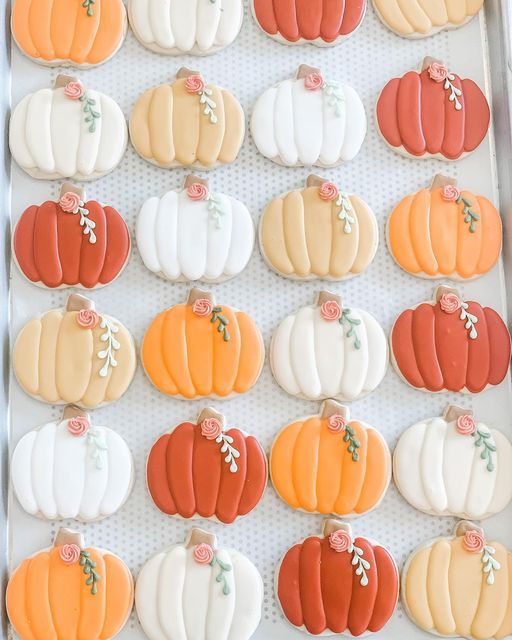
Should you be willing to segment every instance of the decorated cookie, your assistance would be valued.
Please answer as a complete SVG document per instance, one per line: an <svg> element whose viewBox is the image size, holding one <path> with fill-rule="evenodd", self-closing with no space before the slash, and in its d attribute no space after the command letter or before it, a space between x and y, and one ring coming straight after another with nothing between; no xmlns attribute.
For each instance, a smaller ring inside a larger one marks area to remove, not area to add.
<svg viewBox="0 0 512 640"><path fill-rule="evenodd" d="M385 440L376 429L360 421L350 420L349 408L332 400L328 400L323 403L319 414L300 419L284 427L277 436L271 448L270 467L272 482L279 496L291 507L311 513L331 514L341 516L357 516L365 514L379 505L388 487L391 476L391 456Z"/></svg>
<svg viewBox="0 0 512 640"><path fill-rule="evenodd" d="M133 579L128 568L122 560L111 552L92 547L85 547L82 534L66 529L60 529L55 539L53 547L43 550L25 559L14 571L8 583L6 598L7 613L19 640L110 640L119 633L127 621L132 609L134 597Z"/></svg>
<svg viewBox="0 0 512 640"><path fill-rule="evenodd" d="M250 640L259 624L263 599L263 583L257 568L237 550L218 548L216 536L195 527L190 533L185 543L172 546L150 558L142 568L137 581L135 602L138 616L146 636L151 640Z"/></svg>
<svg viewBox="0 0 512 640"><path fill-rule="evenodd" d="M129 0L128 9L130 23L135 35L142 45L155 52L170 55L205 55L217 52L232 43L237 36L242 25L244 9L242 0Z"/></svg>
<svg viewBox="0 0 512 640"><path fill-rule="evenodd" d="M471 522L460 521L453 536L440 537L424 544L408 558L402 574L402 602L406 611L416 625L425 631L444 637L462 637L475 640L508 638L512 633L512 594L510 586L512 567L512 553L499 542L487 541L482 529Z"/></svg>
<svg viewBox="0 0 512 640"><path fill-rule="evenodd" d="M251 121L252 138L261 154L279 164L292 167L307 166L333 167L353 159L359 151L366 135L367 123L363 102L353 88L340 82L324 79L320 70L301 64L295 77L281 82L264 92L256 102Z"/></svg>
<svg viewBox="0 0 512 640"><path fill-rule="evenodd" d="M70 76L58 75L53 89L42 89L26 96L14 109L10 121L10 149L14 159L22 169L34 178L51 179L72 178L78 180L93 180L110 172L119 164L125 151L128 137L126 123L120 107L108 96L88 88L77 79Z"/></svg>
<svg viewBox="0 0 512 640"><path fill-rule="evenodd" d="M364 271L375 257L378 244L378 228L376 219L370 207L358 196L345 192L332 182L319 176L309 175L304 189L295 190L274 199L266 208L260 220L259 236L261 252L268 265L280 275L294 279L308 280L319 278L333 280L347 279Z"/></svg>
<svg viewBox="0 0 512 640"><path fill-rule="evenodd" d="M215 303L211 293L198 289L191 289L186 303L176 305L162 312L153 320L144 337L141 349L141 358L146 374L159 391L168 395L191 399L203 397L225 397L246 392L253 387L260 375L264 359L264 346L261 334L251 317L239 310Z"/></svg>
<svg viewBox="0 0 512 640"><path fill-rule="evenodd" d="M417 158L435 158L452 161L463 157L475 151L487 135L490 121L490 109L485 95L473 80L461 78L439 60L427 57L424 61L420 72L410 71L401 78L395 78L389 81L380 94L377 105L377 120L380 133L391 148L405 156Z"/></svg>
<svg viewBox="0 0 512 640"><path fill-rule="evenodd" d="M164 168L187 166L204 169L234 162L240 150L245 134L245 118L241 105L231 93L212 84L208 84L198 72L183 68L178 71L175 82L160 85L145 91L137 101L131 114L129 124L131 141L139 155L151 163Z"/></svg>
<svg viewBox="0 0 512 640"><path fill-rule="evenodd" d="M401 0L373 0L373 6L378 16L386 26L398 35L407 38L415 39L430 36L444 29L454 29L464 25L472 19L480 10L484 4L484 0Z"/></svg>
<svg viewBox="0 0 512 640"><path fill-rule="evenodd" d="M47 423L27 433L16 446L11 460L11 476L14 492L24 510L31 515L49 520L74 519L85 522L99 520L111 515L121 508L131 492L134 474L133 459L127 444L115 431L106 427L92 425L89 414L75 406L69 404L65 409L61 420Z"/></svg>
<svg viewBox="0 0 512 640"><path fill-rule="evenodd" d="M227 428L225 416L207 407L200 414L196 423L184 422L159 438L150 451L147 463L147 486L154 503L163 513L184 518L210 518L226 524L232 524L238 517L247 515L256 507L262 497L267 481L267 462L265 454L257 439L236 428Z"/></svg>
<svg viewBox="0 0 512 640"><path fill-rule="evenodd" d="M500 256L502 247L502 226L500 214L488 199L458 188L456 180L438 174L434 179L430 188L405 197L394 209L387 222L387 235L390 252L399 266L412 275L427 278L449 278L453 280L465 280L477 278L492 269Z"/></svg>
<svg viewBox="0 0 512 640"><path fill-rule="evenodd" d="M473 301L464 301L457 290L441 285L435 290L433 302L425 302L403 312L395 322L390 337L393 365L401 377L413 387L431 392L447 391L469 393L478 393L491 386L500 384L507 374L510 365L511 345L510 335L504 322L496 311Z"/></svg>
<svg viewBox="0 0 512 640"><path fill-rule="evenodd" d="M475 419L472 410L449 405L442 417L430 418L412 426L402 434L395 449L393 462L395 483L405 499L415 508L435 516L454 516L462 518L481 520L502 511L512 499L512 443L500 432Z"/></svg>
<svg viewBox="0 0 512 640"><path fill-rule="evenodd" d="M381 630L395 611L398 597L399 578L396 564L389 551L374 541L361 537L354 537L350 525L328 518L324 523L322 535L309 537L289 549L281 560L276 573L276 590L278 602L287 621L292 625L312 635L329 635L341 634L356 636Z"/></svg>
<svg viewBox="0 0 512 640"><path fill-rule="evenodd" d="M122 0L68 0L64 3L57 0L15 0L11 20L13 38L22 52L34 61L49 66L72 66L85 68L98 65L110 59L121 47L127 30L126 12Z"/></svg>
<svg viewBox="0 0 512 640"><path fill-rule="evenodd" d="M273 374L278 384L289 394L310 400L333 398L343 401L351 401L359 398L374 390L382 380L388 367L388 350L386 337L382 328L374 317L365 311L343 306L340 296L327 291L321 291L316 304L304 307L294 314L287 316L281 323L272 338L270 356L270 362Z"/></svg>
<svg viewBox="0 0 512 640"><path fill-rule="evenodd" d="M144 203L137 219L136 234L139 252L147 268L158 275L174 282L189 281L222 282L239 274L246 266L252 253L254 242L254 226L250 213L242 202L230 196L210 190L209 181L190 174L186 179L184 189L177 191L168 191L161 197L152 197Z"/></svg>
<svg viewBox="0 0 512 640"><path fill-rule="evenodd" d="M125 222L116 209L93 200L86 201L84 189L65 182L61 188L59 200L30 206L24 211L16 224L13 234L13 255L16 263L25 277L33 283L47 288L76 287L91 289L107 285L119 276L129 259L131 243L129 231Z"/></svg>
<svg viewBox="0 0 512 640"><path fill-rule="evenodd" d="M35 317L26 324L16 338L13 354L13 369L20 385L31 396L41 401L52 404L75 404L83 408L93 408L117 400L124 394L132 380L136 366L136 356L133 338L126 328L113 317L96 312L94 303L83 296L75 294L69 296L66 308L52 310Z"/></svg>
<svg viewBox="0 0 512 640"><path fill-rule="evenodd" d="M261 28L267 35L285 44L301 44L308 43L321 47L337 45L348 38L358 29L362 22L366 11L366 0L316 0L312 1L294 0L251 0L254 17Z"/></svg>

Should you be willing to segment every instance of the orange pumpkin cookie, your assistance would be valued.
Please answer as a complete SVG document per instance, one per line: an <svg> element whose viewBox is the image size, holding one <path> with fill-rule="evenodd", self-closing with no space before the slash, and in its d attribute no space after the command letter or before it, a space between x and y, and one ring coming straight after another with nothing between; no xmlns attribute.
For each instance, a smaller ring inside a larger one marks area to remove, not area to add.
<svg viewBox="0 0 512 640"><path fill-rule="evenodd" d="M192 289L185 304L176 305L159 314L152 322L144 337L141 349L141 358L146 373L153 384L163 393L188 399L203 397L222 397L247 392L256 382L261 372L264 360L264 346L261 334L253 320L245 313L223 305L215 305L212 294L198 289Z"/></svg>
<svg viewBox="0 0 512 640"><path fill-rule="evenodd" d="M387 228L387 238L390 251L398 265L412 275L431 279L447 277L454 280L466 280L480 277L493 268L499 258L502 248L502 226L500 214L488 199L458 188L456 180L438 175L434 179L430 188L405 197L395 208L388 219Z"/></svg>
<svg viewBox="0 0 512 640"><path fill-rule="evenodd" d="M82 534L66 529L60 529L51 548L43 550L24 560L14 571L9 581L6 596L7 613L16 634L22 640L109 640L118 634L125 625L132 610L134 595L133 579L128 568L120 558L108 551L96 548L85 547Z"/></svg>
<svg viewBox="0 0 512 640"><path fill-rule="evenodd" d="M270 461L271 480L278 494L290 507L312 513L331 514L342 516L353 516L365 514L379 505L388 487L391 476L391 457L387 444L381 434L374 428L360 421L349 421L349 409L333 400L323 402L320 415L310 416L289 424L280 431L272 446Z"/></svg>
<svg viewBox="0 0 512 640"><path fill-rule="evenodd" d="M23 53L36 62L49 66L64 66L87 67L99 65L112 57L121 47L127 31L127 16L122 0L15 0L12 12L11 28L14 40Z"/></svg>

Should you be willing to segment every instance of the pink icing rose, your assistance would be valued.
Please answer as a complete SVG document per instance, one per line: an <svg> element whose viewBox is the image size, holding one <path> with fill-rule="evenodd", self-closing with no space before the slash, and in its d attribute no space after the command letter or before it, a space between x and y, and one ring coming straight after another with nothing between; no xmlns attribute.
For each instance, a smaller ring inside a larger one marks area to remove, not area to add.
<svg viewBox="0 0 512 640"><path fill-rule="evenodd" d="M88 309L83 309L78 312L77 317L77 324L83 328L90 329L94 329L98 325L99 321L99 315L95 311Z"/></svg>
<svg viewBox="0 0 512 640"><path fill-rule="evenodd" d="M463 415L459 416L456 422L456 429L459 434L464 435L473 435L476 431L476 422L471 415Z"/></svg>
<svg viewBox="0 0 512 640"><path fill-rule="evenodd" d="M192 309L194 314L201 317L205 317L211 315L213 308L213 303L209 300L205 298L200 298L194 301Z"/></svg>
<svg viewBox="0 0 512 640"><path fill-rule="evenodd" d="M431 79L436 82L440 83L446 80L449 73L447 68L445 65L435 62L428 67L428 72Z"/></svg>
<svg viewBox="0 0 512 640"><path fill-rule="evenodd" d="M90 423L85 417L77 416L77 417L70 419L67 424L67 428L69 433L73 436L78 437L82 436L87 433L90 427Z"/></svg>
<svg viewBox="0 0 512 640"><path fill-rule="evenodd" d="M441 296L439 301L441 309L446 313L452 314L458 311L461 307L461 301L456 294L452 293L446 293Z"/></svg>
<svg viewBox="0 0 512 640"><path fill-rule="evenodd" d="M442 188L442 196L443 200L450 202L454 202L458 201L461 195L460 190L456 186L452 185L447 185Z"/></svg>
<svg viewBox="0 0 512 640"><path fill-rule="evenodd" d="M194 201L202 201L207 199L209 194L208 190L206 186L200 183L192 183L187 189L187 194L190 199Z"/></svg>
<svg viewBox="0 0 512 640"><path fill-rule="evenodd" d="M64 88L64 93L66 97L73 100L77 100L81 98L85 93L85 89L80 81L69 81Z"/></svg>
<svg viewBox="0 0 512 640"><path fill-rule="evenodd" d="M338 197L339 193L339 189L334 183L330 182L324 182L319 189L319 194L321 199L328 201L334 201Z"/></svg>
<svg viewBox="0 0 512 640"><path fill-rule="evenodd" d="M324 80L321 74L317 72L313 72L306 76L304 80L304 84L306 89L312 91L316 91L322 88L324 84Z"/></svg>
<svg viewBox="0 0 512 640"><path fill-rule="evenodd" d="M322 318L328 321L333 321L337 320L341 317L342 313L341 308L337 301L333 300L324 302L321 306L320 311Z"/></svg>
<svg viewBox="0 0 512 640"><path fill-rule="evenodd" d="M59 200L59 204L62 210L69 213L77 213L81 205L82 207L82 202L80 198L76 193L70 192L66 192L61 196Z"/></svg>
<svg viewBox="0 0 512 640"><path fill-rule="evenodd" d="M60 549L60 557L62 561L66 564L75 564L80 560L81 550L79 546L75 544L63 544Z"/></svg>
<svg viewBox="0 0 512 640"><path fill-rule="evenodd" d="M341 415L331 415L328 420L328 427L330 431L334 433L338 433L344 431L346 427L347 422L345 418Z"/></svg>
<svg viewBox="0 0 512 640"><path fill-rule="evenodd" d="M192 93L198 93L202 92L205 88L205 82L201 75L197 74L187 76L185 83L185 88L187 92Z"/></svg>
<svg viewBox="0 0 512 640"><path fill-rule="evenodd" d="M486 541L484 535L480 531L476 530L470 530L465 533L463 540L463 545L466 550L472 553L481 553L486 545Z"/></svg>
<svg viewBox="0 0 512 640"><path fill-rule="evenodd" d="M215 418L205 418L201 423L201 435L205 437L209 440L215 440L221 435L223 431L221 422Z"/></svg>
<svg viewBox="0 0 512 640"><path fill-rule="evenodd" d="M331 548L338 553L345 552L350 548L352 544L352 540L350 535L346 530L341 529L332 533L329 537L329 543Z"/></svg>
<svg viewBox="0 0 512 640"><path fill-rule="evenodd" d="M214 557L214 553L212 547L208 544L202 543L195 546L193 552L193 556L195 561L200 564L210 564Z"/></svg>

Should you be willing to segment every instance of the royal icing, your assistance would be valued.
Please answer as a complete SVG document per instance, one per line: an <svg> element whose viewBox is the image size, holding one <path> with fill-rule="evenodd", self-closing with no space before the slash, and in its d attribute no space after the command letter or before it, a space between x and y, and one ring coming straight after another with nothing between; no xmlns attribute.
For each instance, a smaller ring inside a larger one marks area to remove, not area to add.
<svg viewBox="0 0 512 640"><path fill-rule="evenodd" d="M343 83L322 80L322 84L313 91L307 79L313 72L319 74L319 70L302 66L299 70L297 78L286 80L265 91L256 102L251 119L251 130L254 141L259 151L266 157L285 166L313 166L331 167L353 159L359 151L365 138L367 125L366 116L362 102L355 90Z"/></svg>
<svg viewBox="0 0 512 640"><path fill-rule="evenodd" d="M152 557L141 569L136 586L136 610L143 629L149 640L174 640L178 638L214 638L218 640L249 640L259 624L263 597L263 582L255 566L239 552L231 549L218 548L215 536L194 528L185 544L175 545Z"/></svg>

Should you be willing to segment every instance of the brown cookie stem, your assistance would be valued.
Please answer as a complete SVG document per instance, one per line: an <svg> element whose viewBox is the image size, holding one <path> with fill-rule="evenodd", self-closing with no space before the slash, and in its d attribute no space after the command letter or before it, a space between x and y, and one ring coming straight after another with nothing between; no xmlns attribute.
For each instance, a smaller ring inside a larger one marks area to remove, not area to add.
<svg viewBox="0 0 512 640"><path fill-rule="evenodd" d="M206 419L212 418L218 420L221 424L224 431L226 423L226 419L224 415L218 412L212 407L205 407L200 413L197 420L197 424L200 424Z"/></svg>
<svg viewBox="0 0 512 640"><path fill-rule="evenodd" d="M90 417L88 412L73 404L69 404L64 407L62 415L62 420L69 420L78 417L82 417L90 421Z"/></svg>
<svg viewBox="0 0 512 640"><path fill-rule="evenodd" d="M334 301L338 303L341 309L342 307L342 300L341 296L327 290L323 290L319 292L317 299L317 306L322 306L325 302Z"/></svg>
<svg viewBox="0 0 512 640"><path fill-rule="evenodd" d="M56 89L65 87L69 82L78 82L79 80L76 76L72 76L64 74L58 74L54 82L54 88Z"/></svg>
<svg viewBox="0 0 512 640"><path fill-rule="evenodd" d="M298 79L302 79L313 73L318 73L319 75L322 71L318 68L309 66L305 64L301 64L298 69L297 72L296 78Z"/></svg>
<svg viewBox="0 0 512 640"><path fill-rule="evenodd" d="M66 311L95 310L95 303L90 299L80 294L71 294L68 298L66 306Z"/></svg>
<svg viewBox="0 0 512 640"><path fill-rule="evenodd" d="M463 537L466 532L470 531L475 530L482 534L485 538L484 530L481 527L470 521L464 520L458 522L456 526L454 531L454 535L458 537Z"/></svg>
<svg viewBox="0 0 512 640"><path fill-rule="evenodd" d="M442 188L446 186L456 186L458 181L454 178L442 175L443 174L436 174L431 182L430 191L433 191L439 188Z"/></svg>
<svg viewBox="0 0 512 640"><path fill-rule="evenodd" d="M469 409L465 409L454 405L448 405L444 411L443 418L448 422L453 422L457 420L461 416L468 415L473 416L473 410Z"/></svg>
<svg viewBox="0 0 512 640"><path fill-rule="evenodd" d="M66 544L74 544L78 546L82 549L85 547L84 538L82 533L66 528L60 528L57 533L54 539L53 546L60 546Z"/></svg>
<svg viewBox="0 0 512 640"><path fill-rule="evenodd" d="M75 185L69 182L65 182L61 185L60 194L60 198L66 193L70 192L78 195L81 200L85 202L86 196L85 189L81 186Z"/></svg>
<svg viewBox="0 0 512 640"><path fill-rule="evenodd" d="M182 67L177 71L176 78L179 79L184 79L192 75L201 75L199 71L192 70L186 67Z"/></svg>
<svg viewBox="0 0 512 640"><path fill-rule="evenodd" d="M437 304L444 294L454 294L458 297L461 298L461 297L457 289L444 285L442 285L437 287L434 293L434 300Z"/></svg>
<svg viewBox="0 0 512 640"><path fill-rule="evenodd" d="M322 186L325 182L329 182L328 181L327 179L315 174L311 174L307 177L306 182L306 187L318 187Z"/></svg>
<svg viewBox="0 0 512 640"><path fill-rule="evenodd" d="M214 304L214 297L212 292L198 288L192 288L189 292L188 298L187 300L187 304L192 305L196 300L200 299L204 299L208 300Z"/></svg>
<svg viewBox="0 0 512 640"><path fill-rule="evenodd" d="M327 399L322 403L320 415L321 418L329 418L334 415L340 415L348 421L350 416L350 412L349 407L340 403L335 400L331 399Z"/></svg>
<svg viewBox="0 0 512 640"><path fill-rule="evenodd" d="M209 188L209 180L205 178L202 178L192 174L191 174L187 176L185 180L184 186L185 190L193 184L198 184L196 183L203 185L207 188Z"/></svg>
<svg viewBox="0 0 512 640"><path fill-rule="evenodd" d="M436 63L444 66L444 62L441 60L430 56L426 56L423 60L421 68L421 71L424 71L433 64Z"/></svg>
<svg viewBox="0 0 512 640"><path fill-rule="evenodd" d="M333 518L328 518L323 521L323 537L329 537L333 533L340 530L344 530L352 536L352 528L350 524L337 520Z"/></svg>
<svg viewBox="0 0 512 640"><path fill-rule="evenodd" d="M193 528L190 532L184 547L191 548L197 545L202 544L209 544L215 551L217 543L216 535L199 528Z"/></svg>

